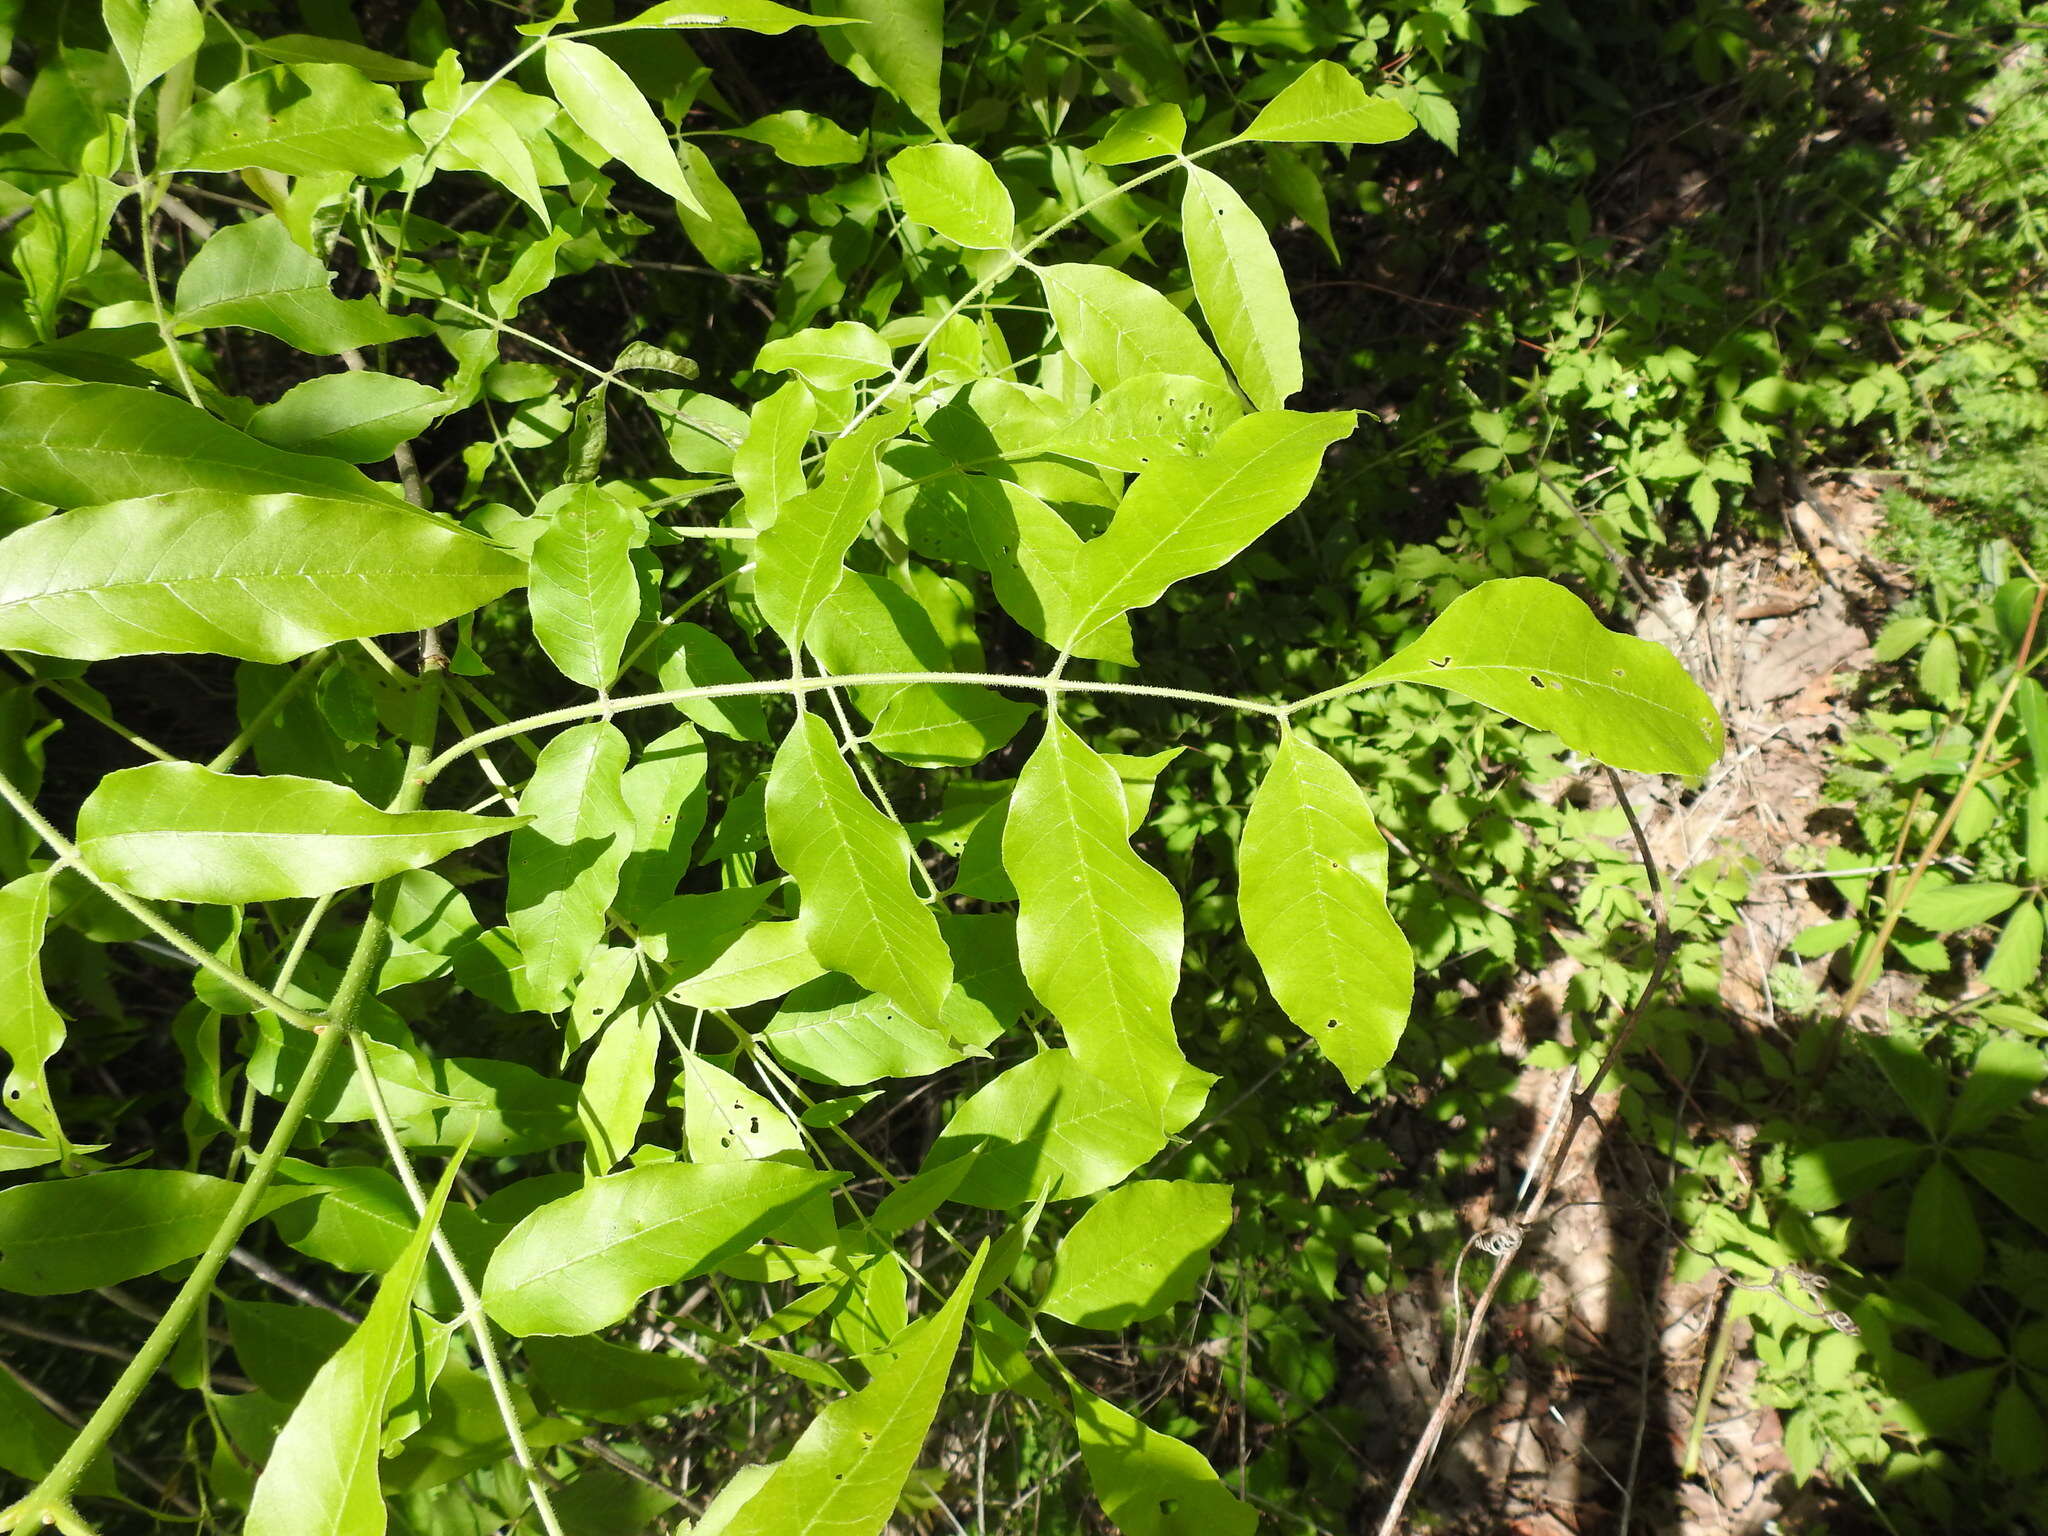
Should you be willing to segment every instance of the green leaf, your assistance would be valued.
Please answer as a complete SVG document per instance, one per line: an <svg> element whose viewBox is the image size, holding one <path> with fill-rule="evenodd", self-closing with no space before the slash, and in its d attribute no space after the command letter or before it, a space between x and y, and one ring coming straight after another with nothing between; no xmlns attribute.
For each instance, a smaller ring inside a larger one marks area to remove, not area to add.
<svg viewBox="0 0 2048 1536"><path fill-rule="evenodd" d="M806 1078L839 1086L857 1086L887 1078L923 1078L965 1058L943 1030L927 1028L908 1018L886 998L843 976L828 975L796 989L783 1003L760 1036L779 1059Z"/></svg>
<svg viewBox="0 0 2048 1536"><path fill-rule="evenodd" d="M1415 127L1414 117L1393 102L1368 96L1362 82L1335 62L1323 61L1312 65L1264 106L1242 136L1248 140L1374 144L1402 138Z"/></svg>
<svg viewBox="0 0 2048 1536"><path fill-rule="evenodd" d="M771 525L782 506L804 493L802 454L818 412L815 399L801 378L790 379L751 412L747 435L733 454L731 472L743 496L742 506L748 525L758 529Z"/></svg>
<svg viewBox="0 0 2048 1536"><path fill-rule="evenodd" d="M710 764L703 740L696 727L685 722L645 745L621 783L633 830L630 851L621 870L618 905L630 919L639 922L671 898L690 866L693 846L705 820L708 804L707 770Z"/></svg>
<svg viewBox="0 0 2048 1536"><path fill-rule="evenodd" d="M107 31L128 75L131 91L139 95L148 85L197 52L204 40L205 22L194 0L104 0L102 9Z"/></svg>
<svg viewBox="0 0 2048 1536"><path fill-rule="evenodd" d="M246 38L248 47L256 54L286 64L327 63L346 65L371 80L393 83L422 81L433 78L433 71L426 66L341 39L307 34L283 34L274 36Z"/></svg>
<svg viewBox="0 0 2048 1536"><path fill-rule="evenodd" d="M1070 1382L1075 1424L1091 1486L1106 1516L1124 1536L1252 1536L1260 1523L1256 1511L1230 1494L1200 1451L1173 1437L1158 1432Z"/></svg>
<svg viewBox="0 0 2048 1536"><path fill-rule="evenodd" d="M377 1295L361 1324L317 1372L275 1441L255 1488L244 1530L251 1536L379 1536L388 1525L380 1478L385 1418L413 1332L412 1300L424 1274L431 1243L459 1162L452 1158L403 1253L379 1284Z"/></svg>
<svg viewBox="0 0 2048 1536"><path fill-rule="evenodd" d="M940 78L944 27L943 0L834 0L841 19L863 23L840 35L867 65L876 82L904 103L927 127L943 133L943 114L940 102Z"/></svg>
<svg viewBox="0 0 2048 1536"><path fill-rule="evenodd" d="M843 555L880 504L881 484L876 455L880 444L895 434L898 418L877 416L832 443L825 456L820 484L782 507L774 522L755 542L755 592L763 615L794 652L801 649L816 609L840 583Z"/></svg>
<svg viewBox="0 0 2048 1536"><path fill-rule="evenodd" d="M823 974L825 969L810 953L799 922L764 922L746 930L705 967L671 989L667 996L690 1007L729 1010L780 997Z"/></svg>
<svg viewBox="0 0 2048 1536"><path fill-rule="evenodd" d="M1050 1048L1003 1072L969 1097L953 1115L925 1157L928 1169L971 1155L973 1160L951 1197L961 1203L992 1209L1013 1209L1048 1194L1056 1198L1080 1198L1121 1182L1164 1147L1167 1135L1155 1114L1122 1083L1107 1083L1085 1070L1068 1050Z"/></svg>
<svg viewBox="0 0 2048 1536"><path fill-rule="evenodd" d="M980 155L963 145L944 143L911 146L889 160L889 172L896 185L905 217L966 248L1003 250L1010 246L1015 215L1012 201L993 167Z"/></svg>
<svg viewBox="0 0 2048 1536"><path fill-rule="evenodd" d="M34 383L0 385L0 487L29 499L63 507L79 507L188 490L234 496L289 492L392 504L396 497L354 468L326 459L286 452L258 442L179 398L142 388L110 384Z"/></svg>
<svg viewBox="0 0 2048 1536"><path fill-rule="evenodd" d="M575 1193L542 1206L519 1222L494 1251L480 1288L489 1317L516 1336L587 1334L623 1320L646 1292L690 1277L743 1250L781 1222L802 1202L844 1176L759 1160L716 1164L652 1163L591 1180Z"/></svg>
<svg viewBox="0 0 2048 1536"><path fill-rule="evenodd" d="M1122 165L1179 153L1185 140L1186 124L1181 109L1169 101L1131 108L1119 114L1096 145L1087 152L1088 159L1102 165Z"/></svg>
<svg viewBox="0 0 2048 1536"><path fill-rule="evenodd" d="M760 264L763 250L739 200L718 175L709 157L695 143L685 140L676 147L696 208L689 203L678 203L678 212L685 234L712 266L721 272L736 273Z"/></svg>
<svg viewBox="0 0 2048 1536"><path fill-rule="evenodd" d="M1102 265L1063 263L1037 269L1060 339L1080 367L1101 390L1146 373L1184 374L1218 386L1227 386L1223 368L1187 316L1156 290L1120 271Z"/></svg>
<svg viewBox="0 0 2048 1536"><path fill-rule="evenodd" d="M223 904L320 896L421 867L521 825L519 819L448 811L386 812L337 783L286 775L262 777L219 773L189 762L156 762L118 771L103 777L79 810L77 840L85 867L117 887L153 899Z"/></svg>
<svg viewBox="0 0 2048 1536"><path fill-rule="evenodd" d="M228 1180L195 1173L137 1167L24 1184L0 1192L0 1289L31 1295L63 1294L122 1283L196 1256L204 1250L236 1199L238 1187ZM296 1191L274 1192L266 1197L268 1210L298 1197Z"/></svg>
<svg viewBox="0 0 2048 1536"><path fill-rule="evenodd" d="M931 1429L958 1350L965 1317L987 1253L986 1243L977 1252L944 1307L904 1331L881 1356L866 1387L825 1407L724 1529L724 1536L882 1536Z"/></svg>
<svg viewBox="0 0 2048 1536"><path fill-rule="evenodd" d="M1239 918L1276 1000L1294 1023L1307 1032L1353 1090L1390 1059L1408 1020L1413 994L1413 956L1386 905L1387 847L1363 794L1343 767L1311 745L1304 733L1289 732L1254 797L1242 831L1239 855Z"/></svg>
<svg viewBox="0 0 2048 1536"><path fill-rule="evenodd" d="M50 911L50 874L38 871L0 887L0 1048L11 1065L3 1086L6 1109L61 1150L67 1145L47 1081L46 1064L63 1046L66 1035L65 1021L51 1004L43 983L41 953Z"/></svg>
<svg viewBox="0 0 2048 1536"><path fill-rule="evenodd" d="M1968 1186L1946 1161L1938 1157L1925 1168L1915 1186L1904 1227L1904 1255L1907 1271L1950 1295L1963 1295L1984 1269L1985 1245Z"/></svg>
<svg viewBox="0 0 2048 1536"><path fill-rule="evenodd" d="M426 106L414 118L415 130L437 149L440 162L456 169L476 170L514 195L533 212L544 229L552 222L542 189L542 153L548 158L550 181L558 178L557 160L545 135L561 113L555 101L527 93L505 79L483 87L464 82L457 54L450 50L442 54L434 79L421 89Z"/></svg>
<svg viewBox="0 0 2048 1536"><path fill-rule="evenodd" d="M403 107L396 92L342 63L285 64L243 77L184 112L160 148L156 171L230 172L258 168L293 176L335 173L371 178L385 177L421 148L405 124Z"/></svg>
<svg viewBox="0 0 2048 1536"><path fill-rule="evenodd" d="M572 121L607 154L623 163L640 177L700 217L706 213L685 175L669 135L627 72L609 56L590 45L555 36L545 45L544 60L548 82Z"/></svg>
<svg viewBox="0 0 2048 1536"><path fill-rule="evenodd" d="M627 637L639 616L640 598L630 552L646 538L647 519L590 482L570 486L542 503L547 523L532 549L528 592L535 638L560 671L572 681L603 693L617 676Z"/></svg>
<svg viewBox="0 0 2048 1536"><path fill-rule="evenodd" d="M1920 884L1904 907L1904 916L1916 925L1936 933L1947 933L1978 926L1988 922L2013 906L2023 893L2019 887L2005 882L1987 881L1956 883L1927 879Z"/></svg>
<svg viewBox="0 0 2048 1536"><path fill-rule="evenodd" d="M576 1111L586 1139L585 1169L594 1176L608 1171L633 1150L654 1084L660 1037L660 1021L651 1008L631 1006L606 1023L586 1066Z"/></svg>
<svg viewBox="0 0 2048 1536"><path fill-rule="evenodd" d="M43 519L0 541L0 646L85 660L158 652L208 652L273 663L288 661L335 641L427 627L469 612L521 583L526 572L518 558L448 523L393 502L346 501L293 495L245 496L212 492L181 492L83 509Z"/></svg>
<svg viewBox="0 0 2048 1536"><path fill-rule="evenodd" d="M619 1346L593 1338L534 1336L520 1346L536 1385L563 1411L624 1426L639 1423L655 1414L707 1396L716 1379L696 1361L654 1351Z"/></svg>
<svg viewBox="0 0 2048 1536"><path fill-rule="evenodd" d="M1822 1211L1841 1205L1909 1170L1929 1154L1926 1144L1887 1136L1833 1141L1797 1154L1788 1160L1786 1198L1797 1210Z"/></svg>
<svg viewBox="0 0 2048 1536"><path fill-rule="evenodd" d="M1245 414L1235 393L1226 386L1187 376L1148 373L1124 380L1097 398L1074 422L1060 432L1056 444L1061 455L1135 475L1167 459L1200 458L1213 450L1217 437Z"/></svg>
<svg viewBox="0 0 2048 1536"><path fill-rule="evenodd" d="M728 136L768 146L786 164L809 167L835 166L854 163L863 156L863 141L822 115L798 110L788 110L764 116L740 128L726 130Z"/></svg>
<svg viewBox="0 0 2048 1536"><path fill-rule="evenodd" d="M388 459L401 444L411 441L449 409L451 402L441 390L407 378L371 371L349 371L315 376L296 384L276 401L257 410L248 423L249 434L275 446L299 452L325 455L358 464Z"/></svg>
<svg viewBox="0 0 2048 1536"><path fill-rule="evenodd" d="M1088 635L1122 612L1150 606L1172 583L1222 566L1299 505L1312 485L1327 447L1352 432L1356 414L1274 411L1248 414L1219 433L1211 450L1200 458L1170 460L1153 465L1132 484L1107 531L1079 551L1069 630L1049 636L1059 645Z"/></svg>
<svg viewBox="0 0 2048 1536"><path fill-rule="evenodd" d="M1721 756L1724 731L1710 701L1673 655L1661 646L1607 630L1576 595L1545 579L1517 578L1486 582L1457 598L1417 641L1365 675L1365 683L1415 682L1443 688L1561 737L1567 746L1619 769L1701 775Z"/></svg>
<svg viewBox="0 0 2048 1536"><path fill-rule="evenodd" d="M663 636L643 654L641 665L652 665L664 690L755 682L725 640L708 630L684 620L671 624ZM762 699L756 696L738 695L730 697L682 699L674 707L702 728L739 739L761 741L769 737Z"/></svg>
<svg viewBox="0 0 2048 1536"><path fill-rule="evenodd" d="M767 0L722 0L707 9L707 0L666 0L617 25L622 29L722 26L768 35L781 35L798 26L833 27L848 25L855 18L836 16L816 16Z"/></svg>
<svg viewBox="0 0 2048 1536"><path fill-rule="evenodd" d="M691 1163L703 1164L728 1163L771 1159L808 1167L802 1131L777 1104L720 1067L693 1052L684 1056L683 1073L677 1089L671 1091L671 1102L680 1099L684 1112L686 1145Z"/></svg>
<svg viewBox="0 0 2048 1536"><path fill-rule="evenodd" d="M820 965L847 975L888 998L917 1024L935 1030L952 976L952 962L931 909L917 898L910 881L911 846L906 832L862 794L827 722L809 711L796 719L776 756L767 787L766 806L769 841L779 863L796 881L803 898L798 920L807 947Z"/></svg>
<svg viewBox="0 0 2048 1536"><path fill-rule="evenodd" d="M72 290L84 280L100 259L119 194L114 184L98 176L81 176L37 192L31 202L29 220L15 241L12 262L26 286L25 304L38 338L47 343L55 338L60 307Z"/></svg>
<svg viewBox="0 0 2048 1536"><path fill-rule="evenodd" d="M1182 207L1183 234L1193 283L1202 313L1242 388L1261 411L1277 411L1303 386L1299 330L1283 271L1262 223L1228 182L1197 166L1189 165Z"/></svg>
<svg viewBox="0 0 2048 1536"><path fill-rule="evenodd" d="M1141 1180L1112 1190L1088 1210L1060 1242L1040 1310L1080 1326L1111 1331L1159 1315L1193 1297L1209 1264L1209 1253L1231 1226L1231 1193L1228 1184Z"/></svg>
<svg viewBox="0 0 2048 1536"><path fill-rule="evenodd" d="M755 363L764 372L789 371L823 391L837 391L887 372L891 365L891 348L871 326L855 321L843 321L830 326L805 330L770 342L762 347Z"/></svg>
<svg viewBox="0 0 2048 1536"><path fill-rule="evenodd" d="M525 961L516 989L525 1008L552 1013L565 1005L570 986L604 938L609 910L633 836L632 817L621 787L630 751L624 735L608 721L593 721L563 731L543 748L520 804L531 822L514 833L508 848L507 924Z"/></svg>
<svg viewBox="0 0 2048 1536"><path fill-rule="evenodd" d="M1213 1078L1192 1068L1180 1049L1171 1015L1183 943L1180 899L1169 882L1135 853L1127 840L1125 795L1116 773L1055 716L1049 716L1044 738L1019 777L1003 838L1003 863L1019 893L1018 942L1023 972L1034 994L1056 1018L1080 1067L1107 1081L1119 1084L1169 1131L1190 1121Z"/></svg>
<svg viewBox="0 0 2048 1536"><path fill-rule="evenodd" d="M2042 903L2038 897L2019 907L2006 922L1994 951L1983 967L1980 978L1986 986L2003 993L2019 993L2030 987L2040 977L2044 946L2044 934L2048 934Z"/></svg>
<svg viewBox="0 0 2048 1536"><path fill-rule="evenodd" d="M389 315L372 299L343 300L330 292L331 274L320 260L296 244L278 217L267 216L222 228L199 248L179 280L176 301L176 323L184 331L219 326L242 327L273 335L301 351L330 354L428 333L429 326L419 318Z"/></svg>
<svg viewBox="0 0 2048 1536"><path fill-rule="evenodd" d="M2043 1187L2038 1159L1981 1146L1966 1146L1955 1150L1953 1154L1966 1171L2002 1202L2041 1232L2048 1233L2048 1190Z"/></svg>
<svg viewBox="0 0 2048 1536"><path fill-rule="evenodd" d="M899 760L921 766L974 764L1006 744L1029 716L1031 707L974 684L912 684L863 687L855 693L855 706L875 724L868 737L876 748ZM884 577L848 571L818 612L809 632L809 645L824 671L835 673L948 671L955 661L926 609L911 595Z"/></svg>

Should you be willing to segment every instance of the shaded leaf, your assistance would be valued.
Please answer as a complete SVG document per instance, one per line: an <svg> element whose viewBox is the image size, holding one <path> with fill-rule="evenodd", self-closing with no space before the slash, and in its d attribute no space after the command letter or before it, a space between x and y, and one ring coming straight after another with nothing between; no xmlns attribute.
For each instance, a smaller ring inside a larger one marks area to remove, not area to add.
<svg viewBox="0 0 2048 1536"><path fill-rule="evenodd" d="M530 823L515 832L508 849L507 921L525 963L516 988L526 1008L553 1012L564 1005L571 984L603 940L607 917L632 840L632 817L621 787L630 751L624 735L608 721L594 721L563 731L543 748L520 804Z"/></svg>
<svg viewBox="0 0 2048 1536"><path fill-rule="evenodd" d="M591 483L583 481L548 498L542 509L548 521L532 548L528 595L536 640L566 678L602 693L616 678L627 638L640 613L640 597L630 553L646 536L646 518Z"/></svg>
<svg viewBox="0 0 2048 1536"><path fill-rule="evenodd" d="M0 1191L0 1289L31 1295L62 1294L125 1282L201 1254L225 1218L239 1191L232 1181L202 1174L138 1168L85 1174L78 1177L22 1184ZM264 1197L266 1211L298 1197L298 1192L273 1190Z"/></svg>
<svg viewBox="0 0 2048 1536"><path fill-rule="evenodd" d="M316 376L296 384L277 400L255 412L248 423L249 434L273 445L298 452L322 454L357 464L388 459L401 444L411 441L448 410L451 402L441 390L403 377L371 371L350 371Z"/></svg>

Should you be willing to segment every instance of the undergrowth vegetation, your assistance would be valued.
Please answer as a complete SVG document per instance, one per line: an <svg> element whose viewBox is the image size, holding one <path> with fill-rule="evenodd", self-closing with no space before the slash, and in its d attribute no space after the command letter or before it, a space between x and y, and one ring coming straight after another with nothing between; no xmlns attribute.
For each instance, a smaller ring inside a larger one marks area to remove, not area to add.
<svg viewBox="0 0 2048 1536"><path fill-rule="evenodd" d="M1690 1443L1630 1456L1619 1519L1673 1521L1732 1356L1752 1358L1808 1531L2019 1529L2048 1520L2048 1221L2042 949L2048 914L2048 694L2042 690L2048 89L2025 5L1968 4L1072 3L338 4L115 0L15 7L0 119L0 1044L9 1064L0 1134L0 1528L329 1532L1229 1532L1502 1527L1420 1477L1446 1425L1566 1357L1486 1318L1545 1296L1532 1262L1582 1131L1616 1147L1609 1202L1656 1238L1636 1288L1712 1280ZM1875 651L1788 869L1712 840L1670 865L1644 821L1735 773L1718 705L1645 629L1718 560L1811 527L1821 483L1862 468L1890 477L1881 540L1849 564ZM1773 879L1811 889L1823 915L1767 961L1765 1017L1734 1004L1724 975L1748 899ZM1426 1364L1420 1412L1370 1392L1399 1344ZM1429 1336L1396 1342L1363 1320L1422 1289ZM1556 1019L1527 1006L1536 974L1562 976Z"/></svg>

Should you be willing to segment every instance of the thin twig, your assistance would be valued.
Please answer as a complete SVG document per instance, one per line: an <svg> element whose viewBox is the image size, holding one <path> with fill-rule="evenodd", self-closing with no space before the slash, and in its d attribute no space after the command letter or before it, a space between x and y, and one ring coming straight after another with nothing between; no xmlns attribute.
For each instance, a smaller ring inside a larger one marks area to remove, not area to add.
<svg viewBox="0 0 2048 1536"><path fill-rule="evenodd" d="M1676 947L1669 925L1663 888L1653 853L1619 773L1605 769L1635 841L1648 880L1655 931L1654 959L1641 990L1621 1021L1605 1054L1584 1086L1571 1097L1568 1126L1535 1186L1507 1219L1491 1224L1467 1241L1492 1255L1496 1262L1453 1351L1452 1367L1428 1420L1416 1442L1378 1530L1380 1536L1397 1536L1407 1505L1435 1451L1450 1416L1461 1397L1494 1300L1529 1229L1541 1220L1556 1182L1585 1124L1596 1117L1594 1102L1601 1085L1622 1056L1650 1000L1660 991Z"/></svg>

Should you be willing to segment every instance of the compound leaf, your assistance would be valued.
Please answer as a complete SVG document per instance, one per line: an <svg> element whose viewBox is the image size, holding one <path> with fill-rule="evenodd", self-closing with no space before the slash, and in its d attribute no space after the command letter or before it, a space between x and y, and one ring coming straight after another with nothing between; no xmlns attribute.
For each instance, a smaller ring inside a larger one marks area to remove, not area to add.
<svg viewBox="0 0 2048 1536"><path fill-rule="evenodd" d="M516 819L448 811L385 812L338 783L287 775L249 776L222 773L186 762L156 762L118 771L103 777L79 810L77 840L86 868L119 888L154 899L224 904L320 896L418 868L520 825Z"/></svg>
<svg viewBox="0 0 2048 1536"><path fill-rule="evenodd" d="M1249 943L1280 1006L1308 1034L1354 1089L1390 1058L1408 1019L1413 991L1413 955L1386 906L1387 848L1364 797L1345 768L1290 731L1252 801L1239 845L1239 914Z"/></svg>

